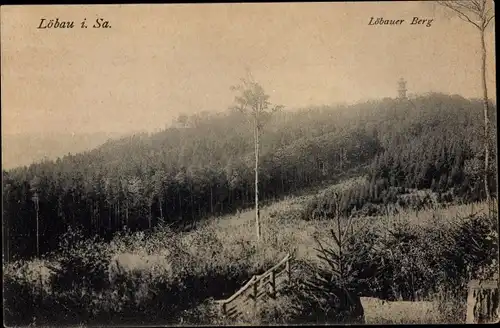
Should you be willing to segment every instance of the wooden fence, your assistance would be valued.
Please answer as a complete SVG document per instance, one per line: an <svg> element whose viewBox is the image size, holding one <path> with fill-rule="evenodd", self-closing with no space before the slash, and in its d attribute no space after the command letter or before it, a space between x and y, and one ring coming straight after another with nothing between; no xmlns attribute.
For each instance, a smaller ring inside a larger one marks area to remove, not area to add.
<svg viewBox="0 0 500 328"><path fill-rule="evenodd" d="M222 314L227 317L234 318L240 317L242 313L248 312L248 308L252 308L255 312L259 301L264 301L268 298L276 298L276 297L281 286L286 282L291 282L291 260L294 258L288 253L280 262L261 275L254 275L247 283L228 299L215 301L215 302L221 306Z"/></svg>
<svg viewBox="0 0 500 328"><path fill-rule="evenodd" d="M499 319L499 280L489 280L487 281L471 280L468 287L469 288L467 300L467 304L466 323L488 323L497 322Z"/></svg>

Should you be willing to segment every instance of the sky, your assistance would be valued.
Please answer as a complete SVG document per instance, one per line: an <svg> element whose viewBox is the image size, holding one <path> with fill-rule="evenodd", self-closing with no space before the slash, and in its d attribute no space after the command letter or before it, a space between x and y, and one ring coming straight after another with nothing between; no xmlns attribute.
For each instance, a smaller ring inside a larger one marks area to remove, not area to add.
<svg viewBox="0 0 500 328"><path fill-rule="evenodd" d="M377 2L335 3L216 4L180 4L81 6L1 6L1 24L2 134L90 133L103 132L153 131L163 128L181 113L189 114L202 111L223 111L231 105L235 95L229 89L249 70L270 95L272 101L288 108L339 103L350 103L374 98L393 97L397 96L397 79L405 77L409 93L441 92L473 97L481 97L479 33L477 29L429 2ZM488 49L487 82L491 98L495 99L494 20L488 29L486 42ZM76 22L74 29L37 29L42 18ZM389 19L406 19L401 26L368 26L371 17ZM434 19L431 26L409 24L413 17ZM91 28L98 17L110 22L111 29ZM80 28L80 23L86 17L87 29Z"/></svg>

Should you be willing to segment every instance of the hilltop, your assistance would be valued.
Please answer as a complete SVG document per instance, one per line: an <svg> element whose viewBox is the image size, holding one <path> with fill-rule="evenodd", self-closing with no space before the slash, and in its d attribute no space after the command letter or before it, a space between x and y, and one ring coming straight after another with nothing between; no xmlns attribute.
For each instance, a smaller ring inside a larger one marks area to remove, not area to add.
<svg viewBox="0 0 500 328"><path fill-rule="evenodd" d="M6 294L13 295L6 307L7 321L19 324L54 322L63 324L186 323L227 323L211 300L228 297L253 276L270 268L287 253L294 253L293 282L278 299L267 303L243 322L268 323L294 323L335 320L339 311L330 309L329 293L335 293L335 283L311 291L308 284L331 279L317 242L333 243L330 230L349 225L352 243L344 254L351 264L350 285L362 298L367 323L425 323L464 322L465 286L470 279L489 279L497 268L498 237L495 212L483 201L482 164L482 102L441 94L428 94L406 100L384 99L347 106L311 108L300 111L277 113L267 125L262 137L261 193L262 197L262 240L256 244L253 208L253 137L245 119L235 112L189 116L182 124L151 135L146 133L109 141L93 150L3 172L4 245L9 263L4 266ZM38 213L42 259L24 261L36 254L36 218ZM492 195L496 195L493 170L490 174ZM423 301L410 306L405 301ZM391 302L389 306L374 297ZM477 245L470 248L471 237ZM118 262L121 255L128 263ZM36 298L38 307L30 307ZM114 282L108 280L113 270ZM496 119L491 129L496 132Z"/></svg>
<svg viewBox="0 0 500 328"><path fill-rule="evenodd" d="M3 172L3 190L5 233L9 236L35 235L35 207L31 197L38 193L42 253L56 249L60 235L69 227L81 227L85 236L98 235L109 239L114 232L124 229L141 230L152 228L161 222L172 223L180 229L204 218L217 216L253 206L253 145L252 132L245 118L235 111L213 114L204 113L187 117L184 128L169 128L154 134L140 134L109 141L92 150ZM366 175L365 182L344 193L341 204L343 214L360 211L375 215L381 205L397 202L401 205L422 206L397 195L420 189L432 189L439 201L462 199L479 200L482 196L482 186L477 168L482 164L482 106L480 101L442 94L418 95L411 100L383 99L346 106L308 108L295 112L284 111L273 116L263 131L260 173L260 195L268 202L305 189L351 177ZM8 246L10 254L25 257L35 254L34 238L17 236ZM328 196L317 200L317 206L328 205ZM496 120L492 119L492 141L496 139ZM491 189L495 188L493 171Z"/></svg>

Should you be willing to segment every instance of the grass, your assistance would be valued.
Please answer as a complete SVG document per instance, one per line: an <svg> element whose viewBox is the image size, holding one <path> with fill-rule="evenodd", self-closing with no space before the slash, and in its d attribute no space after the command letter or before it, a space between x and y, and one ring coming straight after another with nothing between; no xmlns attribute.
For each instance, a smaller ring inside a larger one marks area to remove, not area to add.
<svg viewBox="0 0 500 328"><path fill-rule="evenodd" d="M299 283L310 278L312 267L320 265L316 239L328 242L330 229L335 228L334 220L303 220L303 210L312 197L305 195L288 198L265 207L261 210L262 240L256 244L254 214L252 210L200 222L195 229L186 232L174 233L167 227L160 227L152 233L118 234L109 245L94 241L71 242L73 246L65 246L64 251L44 261L26 261L9 265L4 270L4 280L9 286L5 292L7 296L7 319L16 324L28 324L33 316L48 324L93 324L147 323L152 324L232 324L220 317L210 298L227 298L253 275L262 273L284 257L287 252L295 252L296 262L294 277ZM420 274L411 291L422 294L422 302L404 302L401 295L393 302L383 302L373 298L363 298L366 322L370 324L410 323L442 323L460 320L464 301L459 294L447 295L448 291L434 288L454 279L450 289L464 288L459 284L467 280L469 272L448 272L460 255L468 261L459 265L483 263L485 259L476 260L473 254L460 254L459 240L458 231L470 222L470 217L485 218L488 209L485 203L436 207L422 211L401 209L376 217L358 217L353 220L352 231L360 231L362 238L375 238L378 248L373 251L374 259L386 261L399 270L388 271L377 283L389 285L404 295L411 272ZM244 323L278 324L295 322L302 311L292 288L281 297L260 307L259 313L250 315ZM169 269L152 271L152 265L137 265L136 269L123 272L120 284L106 285L109 262L117 254L131 254L149 261L167 261ZM23 304L32 303L35 298L41 305L26 309ZM41 270L44 292L35 288L38 283ZM406 249L400 239L407 235L411 237ZM95 275L93 282L81 280L83 276ZM484 230L480 235L483 245L488 245ZM57 274L47 269L52 266L56 272L62 264L63 270ZM388 296L381 291L368 296ZM498 234L492 233L493 243L497 243ZM69 285L61 284L65 277ZM378 285L372 290L384 289ZM445 258L452 262L443 264ZM361 183L359 179L350 182Z"/></svg>
<svg viewBox="0 0 500 328"><path fill-rule="evenodd" d="M440 310L437 302L428 301L412 302L408 301L384 302L378 299L362 298L362 303L365 310L365 317L368 324L425 324L442 323Z"/></svg>

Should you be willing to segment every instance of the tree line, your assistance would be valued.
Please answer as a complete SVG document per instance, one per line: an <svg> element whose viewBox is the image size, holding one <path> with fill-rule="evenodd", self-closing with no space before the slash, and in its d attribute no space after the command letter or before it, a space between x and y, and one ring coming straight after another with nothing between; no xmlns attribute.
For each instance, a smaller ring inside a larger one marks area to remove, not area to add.
<svg viewBox="0 0 500 328"><path fill-rule="evenodd" d="M254 167L252 130L239 112L232 110L216 114L203 113L183 117L183 127L168 128L159 133L136 135L111 141L93 150L2 172L3 191L4 253L7 259L36 255L37 215L41 254L57 249L59 238L69 227L80 227L85 236L98 235L109 239L114 232L127 228L133 231L153 228L160 222L171 223L180 228L204 218L232 212L239 208L254 206ZM259 187L261 199L269 201L303 188L338 179L348 172L367 171L370 182L362 189L350 192L345 197L350 206L359 208L369 202L387 202L389 190L399 187L442 190L452 190L458 196L484 198L484 189L476 166L484 162L482 147L481 101L431 93L408 101L385 99L346 106L328 106L304 109L296 112L284 111L273 116L262 130ZM491 172L491 188L495 191L495 174Z"/></svg>

